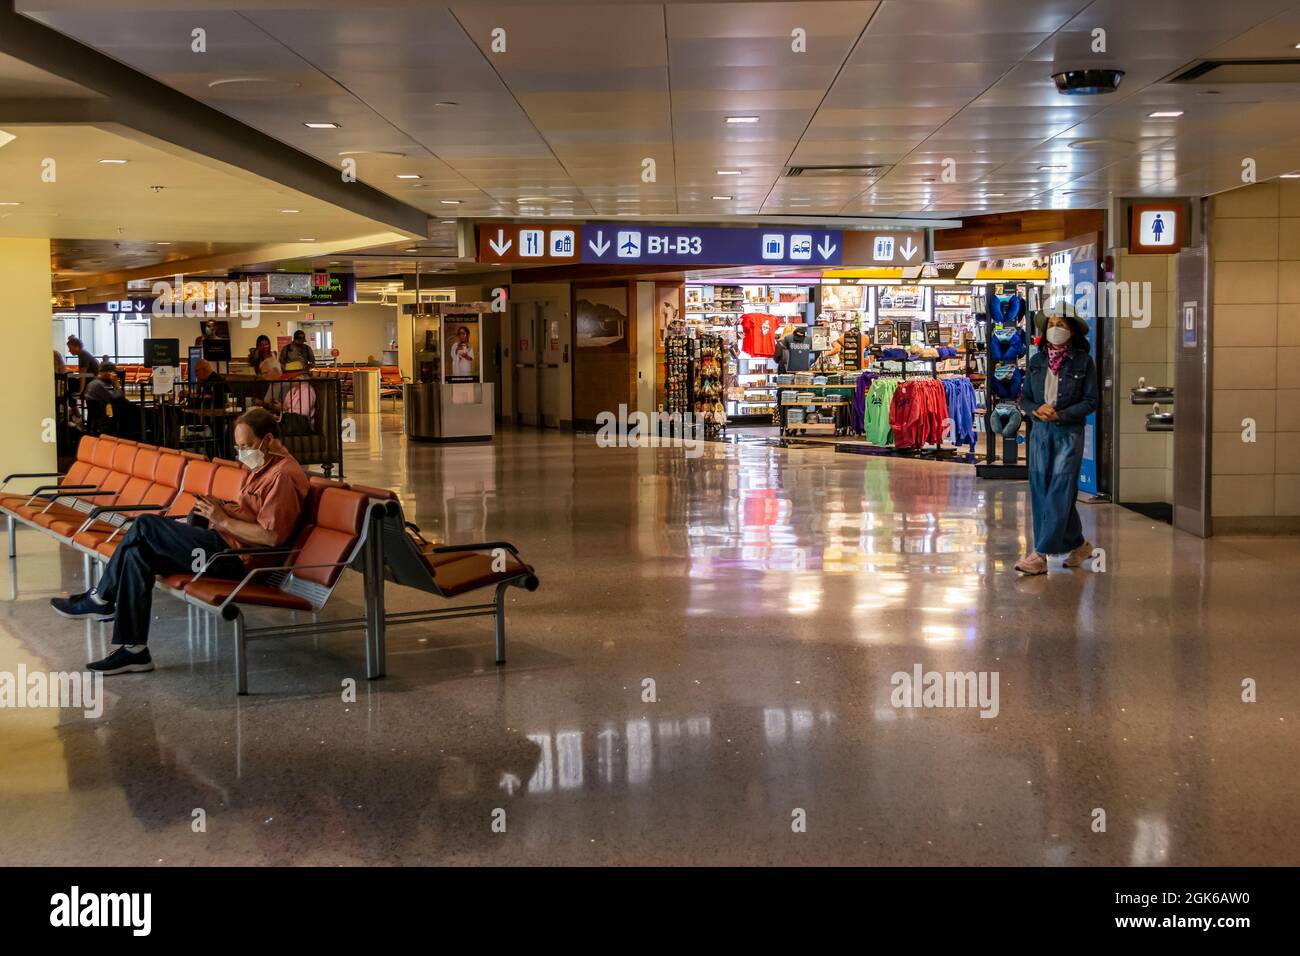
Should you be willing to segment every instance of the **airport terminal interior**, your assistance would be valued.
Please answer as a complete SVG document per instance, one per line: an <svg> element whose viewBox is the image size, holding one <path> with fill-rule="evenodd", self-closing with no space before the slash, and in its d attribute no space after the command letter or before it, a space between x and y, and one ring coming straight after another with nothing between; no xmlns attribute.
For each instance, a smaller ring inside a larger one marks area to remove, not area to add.
<svg viewBox="0 0 1300 956"><path fill-rule="evenodd" d="M464 865L1267 866L1300 864L1300 588L1300 1L1286 0L908 0L430 3L419 0L0 0L0 505L7 558L0 590L0 864L35 866Z"/></svg>

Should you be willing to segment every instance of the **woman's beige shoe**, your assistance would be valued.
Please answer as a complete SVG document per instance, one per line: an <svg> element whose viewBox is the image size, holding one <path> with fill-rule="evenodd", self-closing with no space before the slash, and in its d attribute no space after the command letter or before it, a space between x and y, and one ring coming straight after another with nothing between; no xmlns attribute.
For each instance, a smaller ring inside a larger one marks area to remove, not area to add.
<svg viewBox="0 0 1300 956"><path fill-rule="evenodd" d="M1069 553L1064 562L1065 567L1073 568L1082 566L1092 555L1093 547L1086 539L1080 546Z"/></svg>
<svg viewBox="0 0 1300 956"><path fill-rule="evenodd" d="M1041 554L1034 552L1017 561L1014 569L1024 575L1039 575L1044 574L1048 571L1047 559Z"/></svg>

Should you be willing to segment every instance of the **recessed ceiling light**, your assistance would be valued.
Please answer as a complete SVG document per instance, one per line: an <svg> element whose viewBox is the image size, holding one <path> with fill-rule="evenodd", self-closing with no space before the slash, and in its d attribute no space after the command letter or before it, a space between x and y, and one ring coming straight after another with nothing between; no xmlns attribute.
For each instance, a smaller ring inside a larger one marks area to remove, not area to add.
<svg viewBox="0 0 1300 956"><path fill-rule="evenodd" d="M733 197L729 195L714 195L711 199L722 201L732 200Z"/></svg>
<svg viewBox="0 0 1300 956"><path fill-rule="evenodd" d="M741 170L737 169L716 169L716 175L723 176L737 176L741 174Z"/></svg>
<svg viewBox="0 0 1300 956"><path fill-rule="evenodd" d="M297 209L292 209L287 208L278 210L283 214L296 214L301 211Z"/></svg>
<svg viewBox="0 0 1300 956"><path fill-rule="evenodd" d="M396 178L403 180L418 180L422 178L422 176L418 174L408 173L406 174L396 174Z"/></svg>
<svg viewBox="0 0 1300 956"><path fill-rule="evenodd" d="M314 238L301 238L297 241L304 242L313 242L318 241Z"/></svg>
<svg viewBox="0 0 1300 956"><path fill-rule="evenodd" d="M0 201L0 206L17 206L22 204L16 201Z"/></svg>
<svg viewBox="0 0 1300 956"><path fill-rule="evenodd" d="M411 247L404 250L405 252L410 253L414 253L418 251L419 250L415 247Z"/></svg>
<svg viewBox="0 0 1300 956"><path fill-rule="evenodd" d="M446 205L457 205L461 204L462 200L450 199L440 200L440 203Z"/></svg>
<svg viewBox="0 0 1300 956"><path fill-rule="evenodd" d="M307 128L316 129L336 129L340 128L339 124L331 122L305 122L304 124Z"/></svg>
<svg viewBox="0 0 1300 956"><path fill-rule="evenodd" d="M1281 174L1279 178L1286 179L1300 179L1300 172L1293 172L1291 173Z"/></svg>
<svg viewBox="0 0 1300 956"><path fill-rule="evenodd" d="M169 241L159 241L154 243L154 245L163 246L169 245L173 244Z"/></svg>
<svg viewBox="0 0 1300 956"><path fill-rule="evenodd" d="M1184 115L1184 111L1178 110L1168 110L1164 111L1156 111L1149 114L1149 118L1176 118Z"/></svg>
<svg viewBox="0 0 1300 956"><path fill-rule="evenodd" d="M127 164L129 160L121 159L101 159L97 162L101 164L118 165Z"/></svg>
<svg viewBox="0 0 1300 956"><path fill-rule="evenodd" d="M982 198L988 199L989 198L1003 198L1007 195L1004 193L985 193Z"/></svg>
<svg viewBox="0 0 1300 956"><path fill-rule="evenodd" d="M455 224L457 220L443 220L442 219L441 224Z"/></svg>
<svg viewBox="0 0 1300 956"><path fill-rule="evenodd" d="M754 124L759 122L759 117L751 115L738 115L734 116L727 116L724 121L729 124Z"/></svg>

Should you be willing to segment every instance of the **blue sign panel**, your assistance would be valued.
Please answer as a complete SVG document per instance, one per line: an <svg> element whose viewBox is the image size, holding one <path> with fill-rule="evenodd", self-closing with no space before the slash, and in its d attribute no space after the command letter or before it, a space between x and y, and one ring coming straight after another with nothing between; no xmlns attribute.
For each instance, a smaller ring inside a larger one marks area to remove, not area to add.
<svg viewBox="0 0 1300 956"><path fill-rule="evenodd" d="M582 227L582 263L678 265L786 265L829 266L842 264L842 231L801 228L728 228L708 227L702 228L650 226L630 223L588 224Z"/></svg>
<svg viewBox="0 0 1300 956"><path fill-rule="evenodd" d="M1076 314L1089 326L1089 349L1100 379L1101 371L1098 353L1098 335L1100 323L1096 308L1096 292L1099 273L1097 262L1090 260L1070 263L1071 281ZM1099 438L1096 411L1086 418L1084 433L1084 449L1077 488L1080 493L1095 495L1099 492L1098 475L1098 464Z"/></svg>

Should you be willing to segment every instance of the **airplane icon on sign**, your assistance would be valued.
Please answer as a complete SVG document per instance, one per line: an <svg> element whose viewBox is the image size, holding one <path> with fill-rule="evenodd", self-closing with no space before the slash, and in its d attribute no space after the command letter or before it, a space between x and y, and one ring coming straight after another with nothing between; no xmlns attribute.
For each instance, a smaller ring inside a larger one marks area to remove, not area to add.
<svg viewBox="0 0 1300 956"><path fill-rule="evenodd" d="M618 232L618 256L622 258L635 258L641 255L641 233L634 231Z"/></svg>

